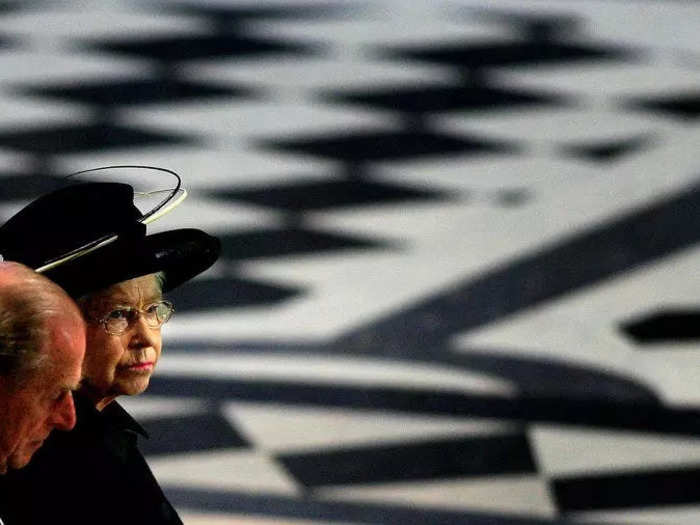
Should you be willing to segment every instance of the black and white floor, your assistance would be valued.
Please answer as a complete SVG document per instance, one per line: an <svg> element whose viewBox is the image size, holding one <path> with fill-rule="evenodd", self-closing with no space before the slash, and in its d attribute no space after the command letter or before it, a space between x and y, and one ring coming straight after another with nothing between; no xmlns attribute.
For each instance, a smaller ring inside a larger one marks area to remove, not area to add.
<svg viewBox="0 0 700 525"><path fill-rule="evenodd" d="M528 524L572 523L695 524L700 521L700 122L700 5L692 2L637 0L292 2L288 1L22 2L0 1L0 219L58 183L64 173L100 165L134 163L166 166L181 173L192 196L179 209L153 225L154 231L192 225L219 235L223 243L223 259L205 275L172 294L178 313L165 330L166 350L148 393L123 402L147 427L152 437L144 446L153 469L187 524Z"/></svg>

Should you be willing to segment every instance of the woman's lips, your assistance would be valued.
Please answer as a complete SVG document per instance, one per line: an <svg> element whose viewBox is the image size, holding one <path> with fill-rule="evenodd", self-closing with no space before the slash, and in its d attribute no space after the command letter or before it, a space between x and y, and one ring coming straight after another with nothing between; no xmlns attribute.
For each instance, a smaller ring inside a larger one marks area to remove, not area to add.
<svg viewBox="0 0 700 525"><path fill-rule="evenodd" d="M153 367L154 363L152 362L138 362L140 363L135 363L130 365L126 365L124 368L128 370L135 371L140 371L151 370Z"/></svg>

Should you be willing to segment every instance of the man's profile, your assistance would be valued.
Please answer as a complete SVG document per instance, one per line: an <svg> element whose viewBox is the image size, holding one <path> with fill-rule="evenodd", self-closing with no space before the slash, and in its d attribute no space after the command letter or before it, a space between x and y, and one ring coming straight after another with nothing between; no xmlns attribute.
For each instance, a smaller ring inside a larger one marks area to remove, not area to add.
<svg viewBox="0 0 700 525"><path fill-rule="evenodd" d="M21 264L10 262L0 262L0 473L25 466L53 429L70 430L76 424L72 393L78 386L85 347L85 332L83 320L75 304L58 285Z"/></svg>

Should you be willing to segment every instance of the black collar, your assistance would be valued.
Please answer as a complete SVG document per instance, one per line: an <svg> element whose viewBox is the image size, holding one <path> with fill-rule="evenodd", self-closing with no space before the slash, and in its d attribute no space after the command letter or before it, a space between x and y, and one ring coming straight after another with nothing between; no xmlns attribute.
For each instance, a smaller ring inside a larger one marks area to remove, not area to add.
<svg viewBox="0 0 700 525"><path fill-rule="evenodd" d="M139 434L148 439L148 434L142 426L137 422L115 401L108 404L102 411L98 411L92 402L83 395L76 393L74 397L78 427L85 425L95 425L108 426L120 430L125 430Z"/></svg>

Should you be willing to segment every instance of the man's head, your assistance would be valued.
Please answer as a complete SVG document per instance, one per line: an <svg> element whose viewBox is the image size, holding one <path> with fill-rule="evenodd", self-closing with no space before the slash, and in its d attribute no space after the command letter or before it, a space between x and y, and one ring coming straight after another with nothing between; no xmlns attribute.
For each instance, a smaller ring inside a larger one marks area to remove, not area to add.
<svg viewBox="0 0 700 525"><path fill-rule="evenodd" d="M76 306L63 290L51 281L18 263L1 262L0 267L0 474L11 468L22 468L54 428L69 430L75 425L75 412L71 392L78 387L85 347L85 333L84 322Z"/></svg>

